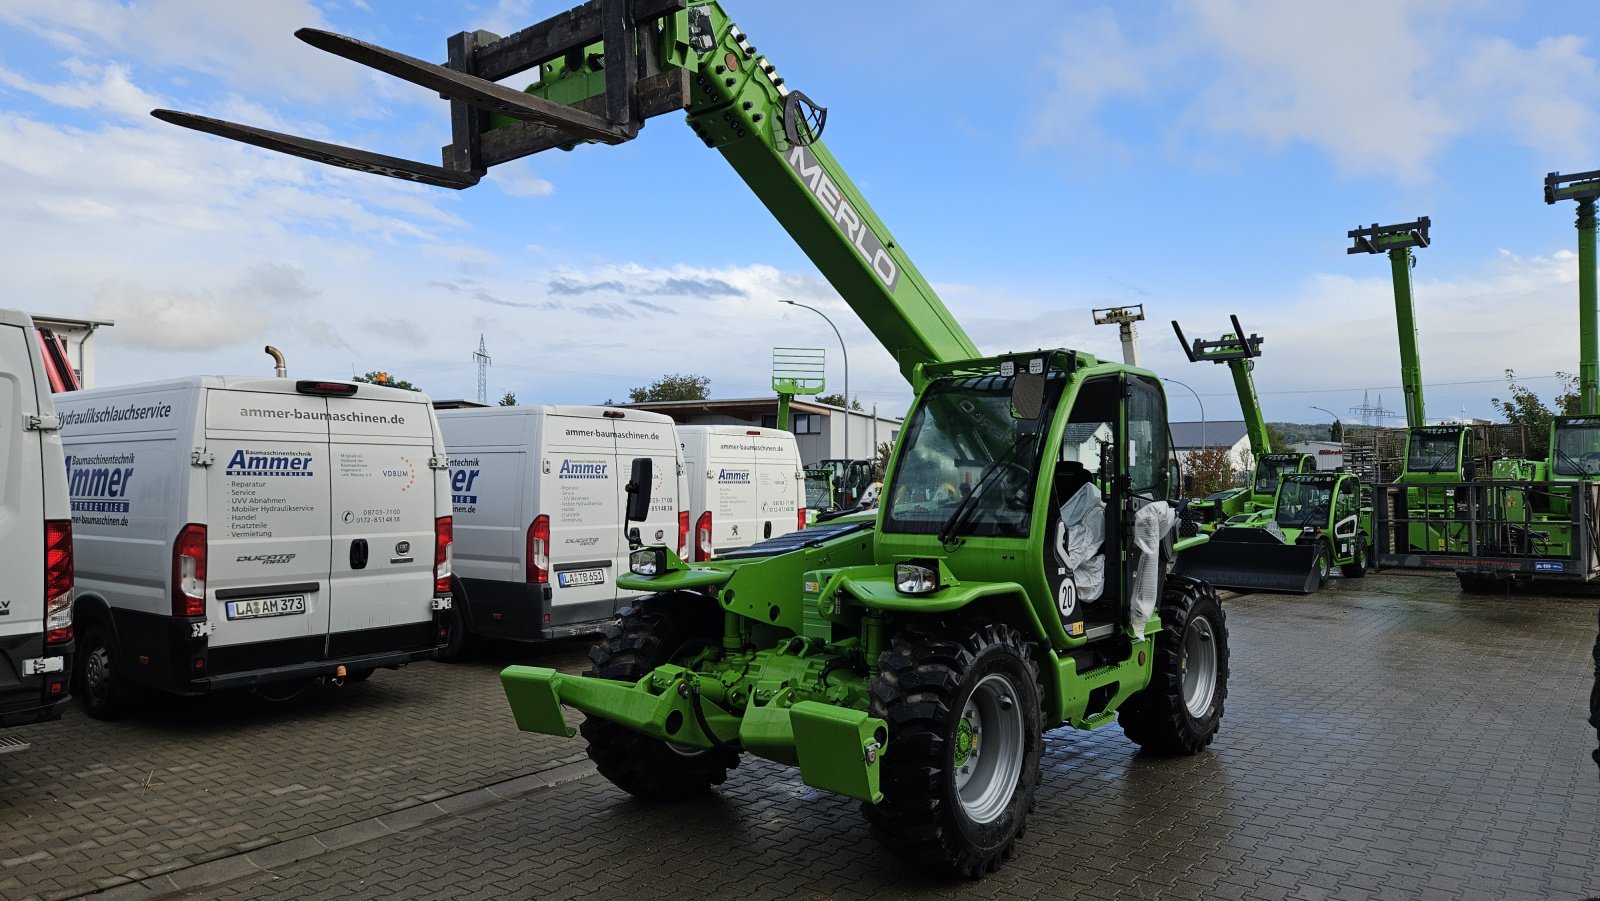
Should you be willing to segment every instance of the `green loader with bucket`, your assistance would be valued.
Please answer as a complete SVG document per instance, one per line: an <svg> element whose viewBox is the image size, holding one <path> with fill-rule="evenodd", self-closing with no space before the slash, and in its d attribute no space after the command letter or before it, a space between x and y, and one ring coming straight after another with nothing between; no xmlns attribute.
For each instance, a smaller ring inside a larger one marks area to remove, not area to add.
<svg viewBox="0 0 1600 901"><path fill-rule="evenodd" d="M451 188L470 187L491 166L541 150L629 140L649 117L682 109L696 137L722 154L895 359L917 395L891 453L878 509L755 544L704 563L686 563L665 546L636 546L619 586L649 594L625 612L591 653L593 668L582 677L540 667L510 666L501 676L516 723L525 730L568 737L567 710L580 711L587 750L603 777L643 800L676 801L705 793L749 755L795 766L805 784L859 800L875 834L894 852L921 865L971 877L993 870L1015 852L1040 783L1043 732L1061 725L1097 730L1117 723L1132 741L1158 754L1195 754L1217 734L1228 689L1228 632L1223 608L1209 584L1169 573L1175 552L1206 537L1176 540L1166 403L1161 382L1150 371L1062 349L987 356L978 351L820 140L826 111L790 86L716 3L703 0L595 0L508 36L473 31L451 37L444 67L325 31L301 30L307 43L424 86L449 98L454 136L439 167L170 110L156 112L165 121L323 162ZM625 504L634 519L648 508L653 475L648 459L634 461ZM522 93L499 83L526 69L540 78Z"/></svg>

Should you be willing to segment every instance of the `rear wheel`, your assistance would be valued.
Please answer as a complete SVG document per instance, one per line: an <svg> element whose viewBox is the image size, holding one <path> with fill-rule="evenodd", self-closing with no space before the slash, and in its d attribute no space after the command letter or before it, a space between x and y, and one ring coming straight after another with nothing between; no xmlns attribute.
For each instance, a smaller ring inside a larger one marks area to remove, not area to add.
<svg viewBox="0 0 1600 901"><path fill-rule="evenodd" d="M1353 562L1348 564L1342 564L1340 568L1342 576L1346 578L1361 578L1366 575L1369 565L1368 548L1366 536L1358 534L1355 538L1355 558Z"/></svg>
<svg viewBox="0 0 1600 901"><path fill-rule="evenodd" d="M602 776L629 793L646 800L668 802L686 800L706 793L712 786L722 784L738 760L738 752L725 748L703 750L679 746L648 736L594 715L588 715L579 729L588 743L587 751ZM635 683L661 664L686 660L719 643L723 612L714 600L698 595L667 595L644 599L637 608L623 609L619 623L607 627L604 641L591 647L592 666L585 676Z"/></svg>
<svg viewBox="0 0 1600 901"><path fill-rule="evenodd" d="M436 652L435 659L443 662L454 663L463 662L471 656L474 644L469 625L464 594L458 583L453 583L452 604L448 618L449 628L449 636L447 644Z"/></svg>
<svg viewBox="0 0 1600 901"><path fill-rule="evenodd" d="M79 640L75 671L78 693L84 702L86 711L93 719L114 720L126 714L131 696L130 687L121 680L122 660L111 638L110 630L97 621L90 621L83 629Z"/></svg>
<svg viewBox="0 0 1600 901"><path fill-rule="evenodd" d="M1159 610L1163 628L1157 637L1150 685L1123 704L1118 717L1127 737L1148 750L1162 754L1181 755L1194 754L1210 744L1218 730L1224 710L1229 669L1228 631L1221 603L1208 583L1168 581Z"/></svg>
<svg viewBox="0 0 1600 901"><path fill-rule="evenodd" d="M1006 625L961 623L948 625L916 624L898 634L880 658L880 675L871 688L871 714L889 722L889 744L881 766L882 803L863 805L863 812L878 838L894 853L915 863L972 877L993 871L1014 853L1016 841L1023 834L1039 780L1042 739L1036 666L1020 633Z"/></svg>

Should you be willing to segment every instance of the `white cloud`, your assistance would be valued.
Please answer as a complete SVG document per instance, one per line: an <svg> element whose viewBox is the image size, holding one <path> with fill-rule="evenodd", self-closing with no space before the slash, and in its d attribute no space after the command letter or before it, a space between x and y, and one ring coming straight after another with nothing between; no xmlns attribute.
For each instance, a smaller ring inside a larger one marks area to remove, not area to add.
<svg viewBox="0 0 1600 901"><path fill-rule="evenodd" d="M1158 65L1159 53L1151 48L1135 47L1127 41L1114 14L1107 8L1069 17L1059 41L1059 57L1064 62L1055 69L1055 84L1043 106L1033 137L1033 143L1061 143L1120 154L1126 151L1120 143L1107 138L1094 120L1094 113L1109 101L1130 96L1139 97L1150 94L1149 72Z"/></svg>

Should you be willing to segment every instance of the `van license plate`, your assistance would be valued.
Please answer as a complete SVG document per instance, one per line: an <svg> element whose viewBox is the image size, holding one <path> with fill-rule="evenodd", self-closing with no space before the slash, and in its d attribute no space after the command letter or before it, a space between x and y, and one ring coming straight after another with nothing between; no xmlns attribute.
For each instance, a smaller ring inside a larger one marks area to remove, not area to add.
<svg viewBox="0 0 1600 901"><path fill-rule="evenodd" d="M306 599L304 595L298 596L244 600L226 602L226 616L230 620L306 613Z"/></svg>
<svg viewBox="0 0 1600 901"><path fill-rule="evenodd" d="M604 569L591 569L562 572L558 573L558 584L563 587L603 584L605 580Z"/></svg>

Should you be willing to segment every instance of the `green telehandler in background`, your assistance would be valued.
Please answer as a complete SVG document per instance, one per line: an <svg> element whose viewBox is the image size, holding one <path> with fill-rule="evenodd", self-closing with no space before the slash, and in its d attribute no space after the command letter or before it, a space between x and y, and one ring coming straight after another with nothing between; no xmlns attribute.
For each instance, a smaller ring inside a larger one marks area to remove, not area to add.
<svg viewBox="0 0 1600 901"><path fill-rule="evenodd" d="M629 610L592 652L593 670L581 677L538 667L509 666L501 677L519 728L571 736L562 708L584 711L582 732L601 775L641 798L668 801L693 797L722 782L746 754L795 765L806 784L858 799L875 835L899 856L968 877L990 872L1015 853L1039 784L1044 731L1062 724L1090 730L1118 723L1130 739L1159 754L1193 754L1211 743L1224 713L1229 655L1224 610L1210 585L1167 572L1174 552L1205 537L1176 541L1165 394L1152 372L1064 349L980 355L819 140L826 112L789 86L714 1L595 0L505 38L479 32L454 36L447 68L325 32L299 31L305 41L450 96L455 138L438 167L180 113L158 111L167 121L333 164L457 188L474 183L490 165L543 149L628 140L647 116L684 108L695 134L720 151L899 363L917 395L888 461L884 493L875 519L824 524L744 548L705 564L688 564L664 546L638 546L621 587L652 593ZM650 463L635 460L626 503L633 518L649 507ZM495 83L535 67L541 78L523 94ZM1105 440L1063 441L1082 432Z"/></svg>

